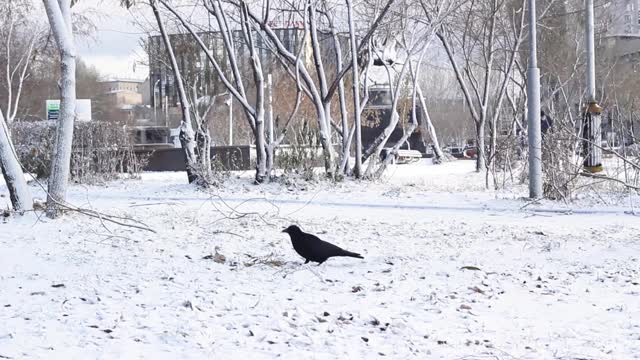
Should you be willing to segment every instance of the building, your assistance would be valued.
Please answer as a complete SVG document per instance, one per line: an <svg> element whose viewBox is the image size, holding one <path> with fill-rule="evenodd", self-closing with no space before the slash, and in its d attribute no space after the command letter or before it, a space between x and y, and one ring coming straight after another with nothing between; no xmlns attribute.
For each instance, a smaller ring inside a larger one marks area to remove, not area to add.
<svg viewBox="0 0 640 360"><path fill-rule="evenodd" d="M608 19L606 28L607 36L612 37L640 37L640 0L617 0L609 3L607 10Z"/></svg>
<svg viewBox="0 0 640 360"><path fill-rule="evenodd" d="M611 80L616 88L615 105L605 104L605 116L603 120L603 135L610 146L618 146L623 143L628 144L637 142L640 135L640 116L637 115L639 111L636 99L640 88L640 0L617 0L609 3L607 9L607 19L601 54L608 63L612 65Z"/></svg>
<svg viewBox="0 0 640 360"><path fill-rule="evenodd" d="M142 92L142 85L145 81L128 79L110 79L100 82L101 90L101 96L106 105L116 107L120 107L124 105L143 105Z"/></svg>
<svg viewBox="0 0 640 360"><path fill-rule="evenodd" d="M636 72L640 71L640 0L618 0L610 2L607 11L607 15L604 40L604 54L608 59L615 60L617 63L628 64L631 71Z"/></svg>
<svg viewBox="0 0 640 360"><path fill-rule="evenodd" d="M148 38L147 45L149 56L149 88L151 104L157 123L175 127L180 121L179 97L172 69L169 64L162 36L156 35ZM183 80L189 87L189 96L191 96L195 87L199 95L215 98L228 92L216 70L191 34L170 34L169 36ZM207 47L212 50L214 56L228 79L232 79L223 38L219 31L207 31L198 34ZM304 30L299 23L292 27L273 28L274 32L287 50L295 54L301 45L311 47L310 38L303 39ZM271 45L265 36L254 36L255 42L265 77L276 68L282 67L271 49ZM242 31L236 29L232 34L239 67L242 73L251 74L251 64L247 46ZM335 50L333 37L330 33L320 32L320 42L325 66L329 67L335 64ZM348 37L340 35L339 39L345 60L349 52ZM312 52L309 47L304 53L303 61L310 66L312 60ZM252 76L248 76L250 84L253 80ZM291 91L296 91L292 86Z"/></svg>
<svg viewBox="0 0 640 360"><path fill-rule="evenodd" d="M101 91L97 99L102 109L104 109L104 113L98 115L99 118L103 120L124 122L131 125L138 118L142 116L139 113L143 104L142 91L142 85L145 81L130 79L109 79L100 82Z"/></svg>

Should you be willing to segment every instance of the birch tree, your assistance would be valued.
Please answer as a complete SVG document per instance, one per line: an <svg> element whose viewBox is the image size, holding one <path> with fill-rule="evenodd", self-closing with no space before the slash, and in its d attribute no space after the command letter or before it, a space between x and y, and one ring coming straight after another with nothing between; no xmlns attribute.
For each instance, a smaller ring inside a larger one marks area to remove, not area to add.
<svg viewBox="0 0 640 360"><path fill-rule="evenodd" d="M22 212L33 209L33 203L30 191L27 185L25 178L12 142L9 134L8 127L1 109L0 110L0 166L6 184L8 189L13 209L17 212Z"/></svg>
<svg viewBox="0 0 640 360"><path fill-rule="evenodd" d="M33 60L37 52L36 47L43 34L40 23L35 20L29 18L29 13L34 10L29 1L15 0L0 6L0 37L3 41L2 48L3 52L0 56L1 69L5 98L0 100L0 109L4 109L5 119L9 127L17 116L25 82L30 75L29 71Z"/></svg>
<svg viewBox="0 0 640 360"><path fill-rule="evenodd" d="M223 9L221 1L212 0L204 6L213 15L220 31L223 41L231 71L232 80L228 79L223 68L201 36L187 20L168 1L160 0L161 4L171 13L190 34L213 67L223 84L243 108L248 122L253 132L256 143L256 172L255 179L256 183L262 183L268 178L267 151L267 145L265 141L264 126L265 112L264 77L260 57L256 48L252 23L248 15L246 6L242 5L238 8L242 33L249 52L251 70L256 91L253 105L247 95L245 80L241 72L235 41L232 30L229 25L229 10Z"/></svg>
<svg viewBox="0 0 640 360"><path fill-rule="evenodd" d="M356 142L355 145L355 162L353 170L354 176L359 179L363 174L362 167L362 136L361 113L362 115L360 100L360 88L358 66L358 52L356 38L356 32L354 22L354 16L352 0L346 0L346 3L348 12L349 36L351 51L352 81L354 124L354 129ZM340 89L342 93L344 91Z"/></svg>
<svg viewBox="0 0 640 360"><path fill-rule="evenodd" d="M51 173L48 184L47 205L47 216L53 218L58 217L61 213L62 206L66 200L66 195L70 170L70 164L76 105L76 50L74 42L73 27L71 16L71 0L43 0L53 36L57 44L60 56L61 75L60 84L61 98L59 120L57 127Z"/></svg>

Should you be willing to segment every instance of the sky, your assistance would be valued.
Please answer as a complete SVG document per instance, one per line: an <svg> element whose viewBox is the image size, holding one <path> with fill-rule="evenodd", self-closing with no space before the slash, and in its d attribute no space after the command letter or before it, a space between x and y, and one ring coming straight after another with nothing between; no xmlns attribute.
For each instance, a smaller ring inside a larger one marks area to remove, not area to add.
<svg viewBox="0 0 640 360"><path fill-rule="evenodd" d="M97 68L104 78L124 78L144 80L148 76L147 57L141 46L141 40L147 36L145 29L156 29L155 22L148 6L135 7L129 10L119 5L121 0L81 0L74 7L73 12L88 17L96 28L95 33L89 38L76 38L76 45L80 56L84 62ZM193 21L206 23L206 16L197 11L187 10L185 14ZM172 28L170 23L167 28Z"/></svg>
<svg viewBox="0 0 640 360"><path fill-rule="evenodd" d="M146 36L140 25L136 24L134 19L144 19L140 11L123 9L119 4L119 0L82 0L74 8L74 12L85 15L96 25L96 31L92 38L77 38L76 43L79 55L85 63L95 66L100 72L103 77L133 78L143 80L148 76L148 69L144 64L146 57L139 41Z"/></svg>

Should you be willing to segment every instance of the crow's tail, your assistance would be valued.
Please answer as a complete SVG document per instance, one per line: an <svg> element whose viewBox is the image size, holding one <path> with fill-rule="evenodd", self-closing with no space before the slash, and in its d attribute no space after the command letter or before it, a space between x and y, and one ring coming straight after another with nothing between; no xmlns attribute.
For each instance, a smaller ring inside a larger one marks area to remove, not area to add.
<svg viewBox="0 0 640 360"><path fill-rule="evenodd" d="M338 255L340 256L351 257L357 258L364 259L364 257L357 253L352 252L344 250L343 250L342 254Z"/></svg>

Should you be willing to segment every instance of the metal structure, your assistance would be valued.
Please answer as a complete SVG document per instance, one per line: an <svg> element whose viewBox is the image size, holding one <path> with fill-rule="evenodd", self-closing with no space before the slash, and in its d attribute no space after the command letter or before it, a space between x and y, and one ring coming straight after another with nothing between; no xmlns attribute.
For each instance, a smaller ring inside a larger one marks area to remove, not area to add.
<svg viewBox="0 0 640 360"><path fill-rule="evenodd" d="M527 75L527 108L528 130L529 168L529 197L533 199L538 199L543 197L542 179L542 160L540 110L540 72L537 66L537 44L536 11L535 0L529 0L529 9L530 57Z"/></svg>
<svg viewBox="0 0 640 360"><path fill-rule="evenodd" d="M587 55L587 72L586 76L587 86L587 108L585 113L583 133L584 167L584 171L594 173L603 171L601 141L602 137L601 122L601 117L602 109L598 104L596 100L595 73L594 27L594 7L593 0L585 0L586 29L585 39Z"/></svg>

